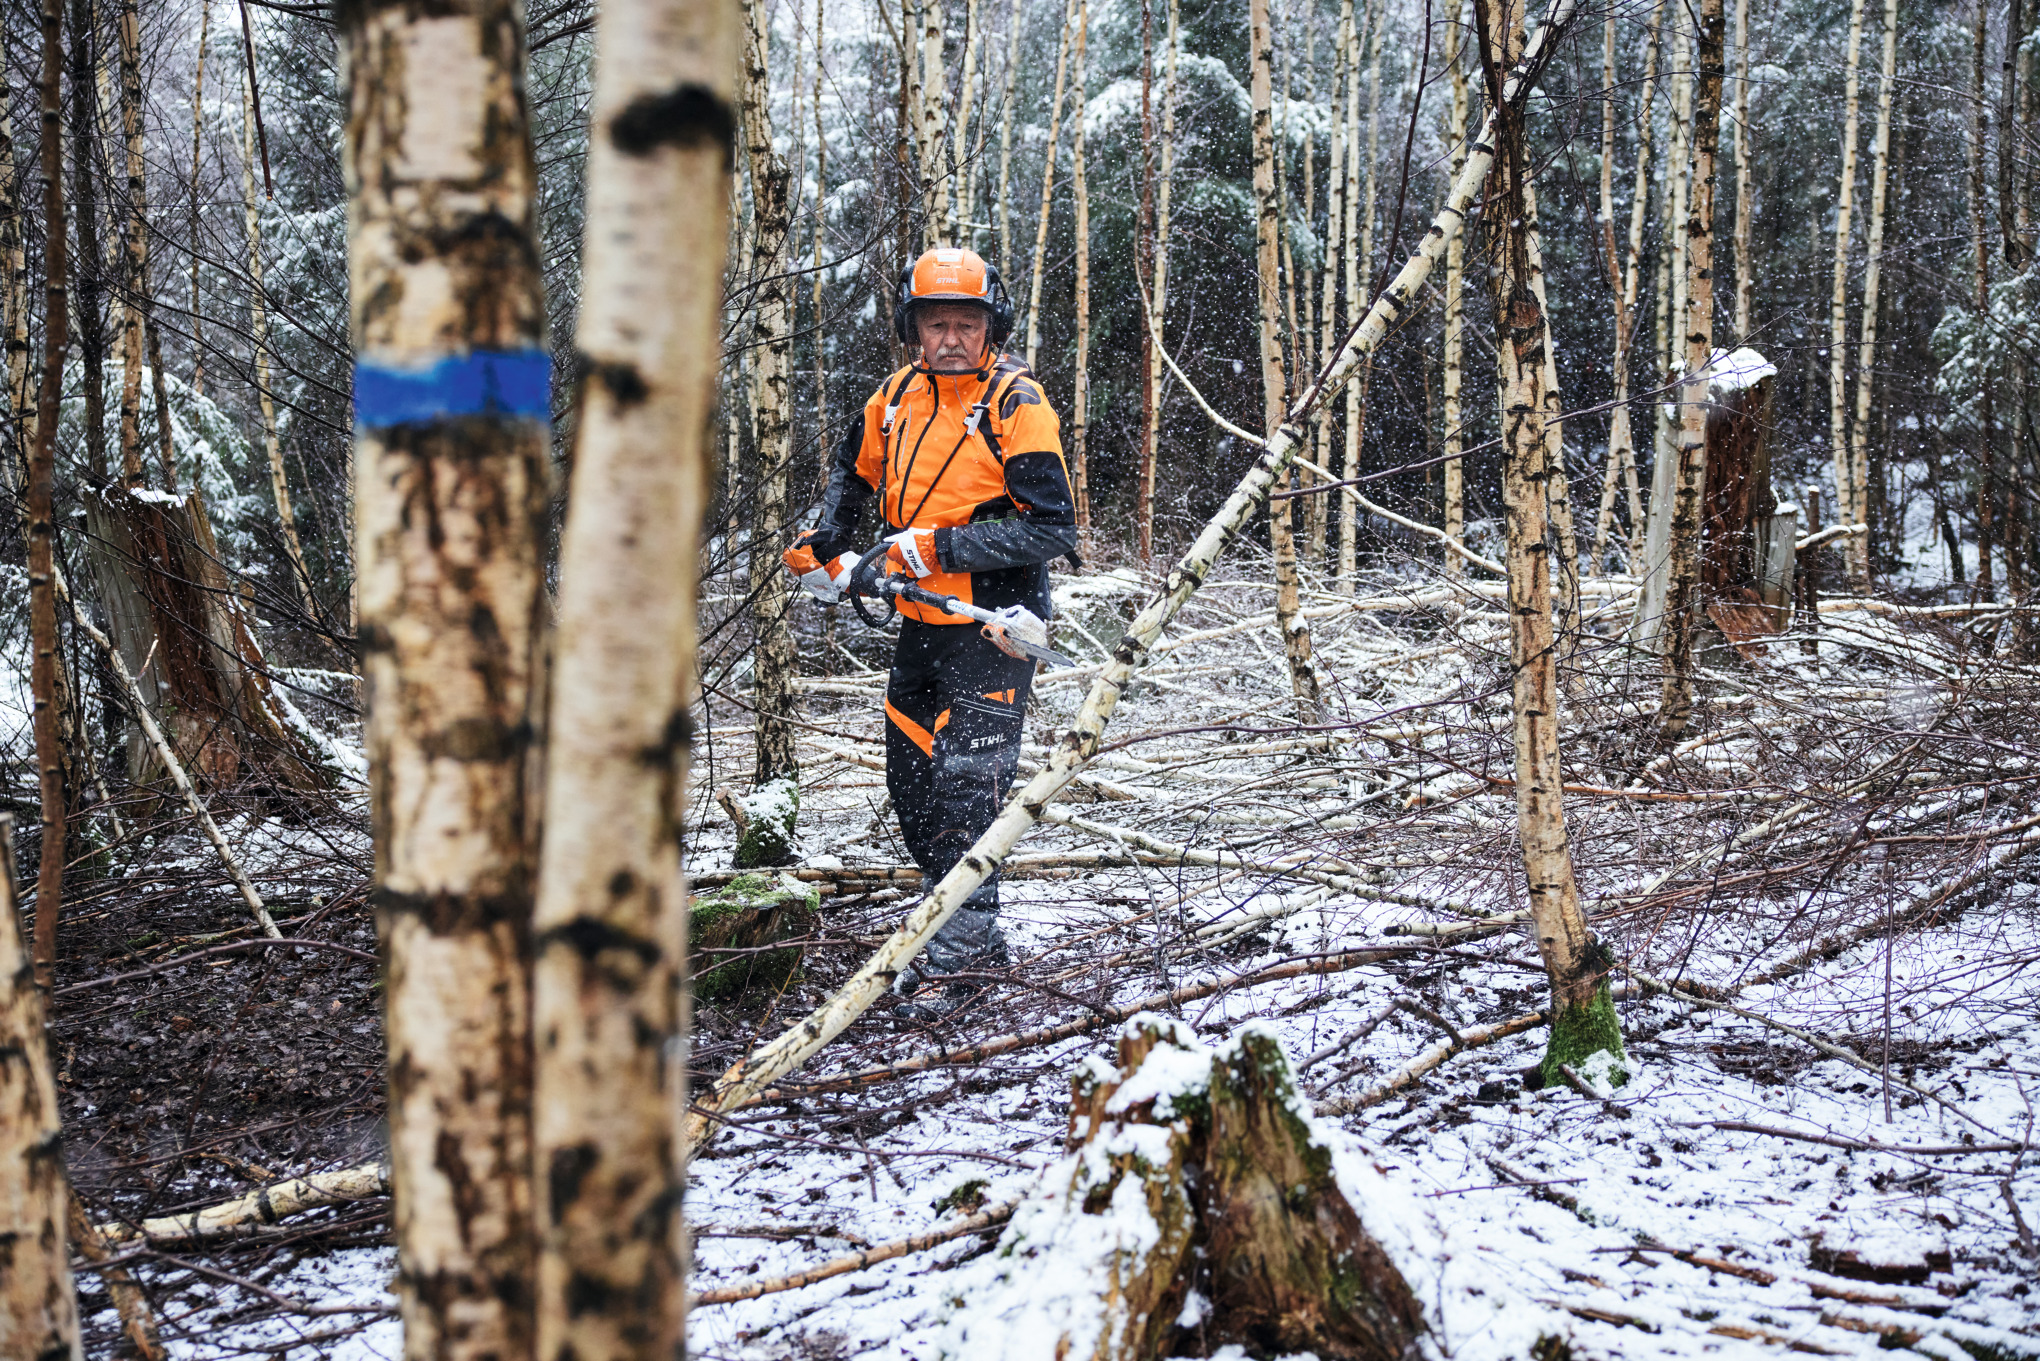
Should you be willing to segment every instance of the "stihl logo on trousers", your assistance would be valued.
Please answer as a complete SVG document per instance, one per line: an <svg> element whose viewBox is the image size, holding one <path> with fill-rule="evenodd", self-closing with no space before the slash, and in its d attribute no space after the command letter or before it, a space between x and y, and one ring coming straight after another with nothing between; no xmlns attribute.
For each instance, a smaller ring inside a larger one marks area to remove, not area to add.
<svg viewBox="0 0 2040 1361"><path fill-rule="evenodd" d="M1007 739L997 735L977 738L970 743L970 750L974 751L984 747L1000 745Z"/></svg>

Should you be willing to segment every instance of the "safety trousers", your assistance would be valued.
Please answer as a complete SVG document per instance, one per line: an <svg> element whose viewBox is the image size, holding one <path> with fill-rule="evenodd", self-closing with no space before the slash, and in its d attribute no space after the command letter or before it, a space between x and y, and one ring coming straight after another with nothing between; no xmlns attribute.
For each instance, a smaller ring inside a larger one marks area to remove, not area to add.
<svg viewBox="0 0 2040 1361"><path fill-rule="evenodd" d="M1010 657L983 636L976 625L934 625L903 619L887 693L887 783L907 848L931 885L952 869L996 817L1016 774L1035 662ZM967 900L965 906L985 913L998 910L998 878L996 873Z"/></svg>

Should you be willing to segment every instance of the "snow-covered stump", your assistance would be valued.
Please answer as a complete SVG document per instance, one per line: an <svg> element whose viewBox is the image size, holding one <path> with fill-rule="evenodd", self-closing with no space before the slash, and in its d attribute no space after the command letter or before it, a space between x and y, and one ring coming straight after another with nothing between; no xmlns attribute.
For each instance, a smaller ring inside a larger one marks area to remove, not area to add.
<svg viewBox="0 0 2040 1361"><path fill-rule="evenodd" d="M798 782L789 776L768 780L741 798L726 788L715 795L737 831L737 843L733 859L734 868L744 870L792 864L800 803Z"/></svg>
<svg viewBox="0 0 2040 1361"><path fill-rule="evenodd" d="M1173 1355L1206 1355L1230 1343L1262 1356L1309 1352L1326 1361L1375 1361L1423 1354L1430 1327L1418 1296L1372 1230L1361 1203L1383 1188L1372 1168L1342 1153L1309 1113L1273 1031L1252 1025L1219 1049L1206 1048L1182 1023L1149 1014L1129 1020L1120 1037L1118 1065L1090 1058L1072 1080L1071 1155L1052 1167L1017 1209L995 1253L975 1264L952 1294L953 1315L941 1354L953 1358L1068 1358L1072 1361L1141 1361Z"/></svg>
<svg viewBox="0 0 2040 1361"><path fill-rule="evenodd" d="M774 948L780 942L806 933L815 923L819 908L819 890L786 874L742 873L726 885L700 893L690 904L689 954L704 967L691 981L696 1001L716 1001L734 997L753 987L782 988L799 968L805 951L797 944Z"/></svg>

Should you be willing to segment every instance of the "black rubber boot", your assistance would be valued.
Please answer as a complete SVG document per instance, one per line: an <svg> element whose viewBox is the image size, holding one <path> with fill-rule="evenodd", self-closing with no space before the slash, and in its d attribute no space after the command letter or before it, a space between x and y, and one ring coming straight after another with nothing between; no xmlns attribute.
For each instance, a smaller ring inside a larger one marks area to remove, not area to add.
<svg viewBox="0 0 2040 1361"><path fill-rule="evenodd" d="M923 953L899 973L894 990L906 999L895 1008L894 1015L903 1020L927 1024L946 1019L984 990L981 980L938 981L947 975L1005 969L1010 966L1010 954L997 922L997 911L966 906L959 908L923 949Z"/></svg>

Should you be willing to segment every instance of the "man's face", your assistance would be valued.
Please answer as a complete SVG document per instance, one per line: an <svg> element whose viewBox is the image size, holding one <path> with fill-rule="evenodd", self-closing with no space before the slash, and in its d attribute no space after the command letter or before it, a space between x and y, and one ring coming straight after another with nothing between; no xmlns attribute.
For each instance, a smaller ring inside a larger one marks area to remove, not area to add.
<svg viewBox="0 0 2040 1361"><path fill-rule="evenodd" d="M984 309L969 304L940 303L922 305L914 310L924 365L936 371L964 371L976 368L986 350L990 319Z"/></svg>

